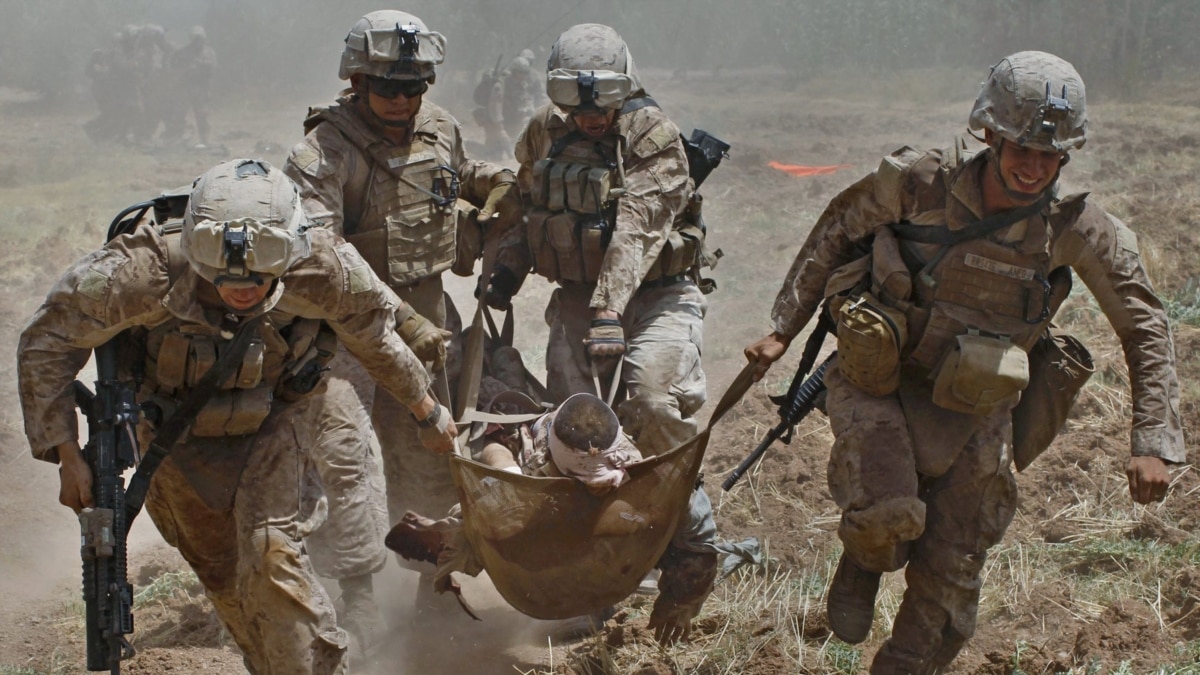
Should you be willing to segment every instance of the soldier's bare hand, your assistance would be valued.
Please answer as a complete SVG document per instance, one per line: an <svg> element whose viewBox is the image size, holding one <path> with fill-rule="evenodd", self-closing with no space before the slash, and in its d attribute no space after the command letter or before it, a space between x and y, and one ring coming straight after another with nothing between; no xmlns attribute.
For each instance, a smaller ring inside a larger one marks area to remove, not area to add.
<svg viewBox="0 0 1200 675"><path fill-rule="evenodd" d="M745 348L744 354L749 362L756 364L753 380L757 382L764 376L771 365L782 357L790 345L791 339L777 332L773 332Z"/></svg>
<svg viewBox="0 0 1200 675"><path fill-rule="evenodd" d="M1171 480L1166 464L1162 459L1156 457L1136 456L1131 458L1126 470L1131 497L1140 504L1163 501Z"/></svg>
<svg viewBox="0 0 1200 675"><path fill-rule="evenodd" d="M57 449L59 454L60 462L60 491L59 500L61 504L69 507L77 513L86 507L94 506L92 491L93 479L91 470L81 452L77 442L72 441L60 445Z"/></svg>
<svg viewBox="0 0 1200 675"><path fill-rule="evenodd" d="M427 400L413 410L414 416L418 422L419 429L418 436L424 447L438 454L444 454L454 450L458 431L449 409L435 402L429 407L429 402L433 398L427 396ZM433 407L429 413L423 414L422 409Z"/></svg>

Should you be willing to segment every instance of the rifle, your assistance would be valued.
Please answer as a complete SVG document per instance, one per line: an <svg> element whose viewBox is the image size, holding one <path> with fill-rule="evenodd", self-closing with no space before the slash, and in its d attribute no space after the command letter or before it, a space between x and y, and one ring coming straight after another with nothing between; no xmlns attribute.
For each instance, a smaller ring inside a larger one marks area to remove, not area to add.
<svg viewBox="0 0 1200 675"><path fill-rule="evenodd" d="M759 461L769 447L778 439L790 445L795 425L814 408L816 397L825 390L824 373L837 352L832 353L810 376L809 371L815 362L831 323L827 312L822 309L816 327L807 340L799 365L785 396L770 396L771 401L779 406L780 423L771 429L755 449L747 455L722 484L723 491L729 491L747 470Z"/></svg>
<svg viewBox="0 0 1200 675"><path fill-rule="evenodd" d="M117 380L117 342L113 340L95 349L97 376L95 394L77 379L73 384L75 402L87 419L89 438L83 451L93 476L93 507L83 509L79 516L81 528L81 555L83 562L83 586L86 614L87 671L109 670L112 675L119 675L121 660L132 657L136 652L125 636L133 632L133 590L127 576L127 516L123 472L136 464L138 453L136 427L140 414L133 387Z"/></svg>

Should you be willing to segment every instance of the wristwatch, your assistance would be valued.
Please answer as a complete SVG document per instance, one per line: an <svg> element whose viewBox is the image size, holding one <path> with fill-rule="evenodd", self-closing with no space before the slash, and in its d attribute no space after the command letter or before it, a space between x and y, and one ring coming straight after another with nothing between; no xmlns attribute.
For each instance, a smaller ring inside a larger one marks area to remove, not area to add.
<svg viewBox="0 0 1200 675"><path fill-rule="evenodd" d="M418 419L414 418L418 426L423 429L435 428L439 423L442 412L442 406L439 404L435 404L435 407L431 413L424 419Z"/></svg>

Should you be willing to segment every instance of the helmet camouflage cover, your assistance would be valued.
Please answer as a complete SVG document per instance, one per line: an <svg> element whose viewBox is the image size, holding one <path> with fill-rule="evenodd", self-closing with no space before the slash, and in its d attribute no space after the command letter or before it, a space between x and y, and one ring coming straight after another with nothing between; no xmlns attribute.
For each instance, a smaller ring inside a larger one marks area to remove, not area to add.
<svg viewBox="0 0 1200 675"><path fill-rule="evenodd" d="M623 39L613 28L600 24L578 24L564 31L553 44L548 61L547 96L557 105L569 108L593 105L604 110L619 107L630 95L641 88L633 60Z"/></svg>
<svg viewBox="0 0 1200 675"><path fill-rule="evenodd" d="M256 285L278 278L297 261L309 255L310 246L298 188L282 171L261 160L237 159L217 165L200 176L193 185L184 219L181 237L181 250L192 268L203 278L215 284Z"/></svg>
<svg viewBox="0 0 1200 675"><path fill-rule="evenodd" d="M390 79L405 80L426 80L432 83L435 78L435 66L444 62L446 38L441 34L429 31L423 22L414 15L394 10L380 10L369 13L358 20L347 35L339 69L339 78L344 80L357 73Z"/></svg>
<svg viewBox="0 0 1200 675"><path fill-rule="evenodd" d="M969 125L972 130L986 129L1018 145L1051 152L1065 152L1082 147L1086 141L1087 121L1084 83L1081 77L1071 64L1057 56L1041 51L1024 51L1007 56L994 66L982 86L969 118Z"/></svg>

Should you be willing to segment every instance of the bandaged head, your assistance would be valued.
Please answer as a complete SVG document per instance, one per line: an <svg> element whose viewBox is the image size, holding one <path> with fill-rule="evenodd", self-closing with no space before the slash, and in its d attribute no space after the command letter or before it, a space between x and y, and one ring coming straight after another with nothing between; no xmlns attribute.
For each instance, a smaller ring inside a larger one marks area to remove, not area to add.
<svg viewBox="0 0 1200 675"><path fill-rule="evenodd" d="M581 393L571 396L558 407L550 424L549 447L553 461L563 475L580 481L591 488L616 488L628 479L625 464L627 456L622 450L620 425L617 416L605 402L593 395Z"/></svg>

